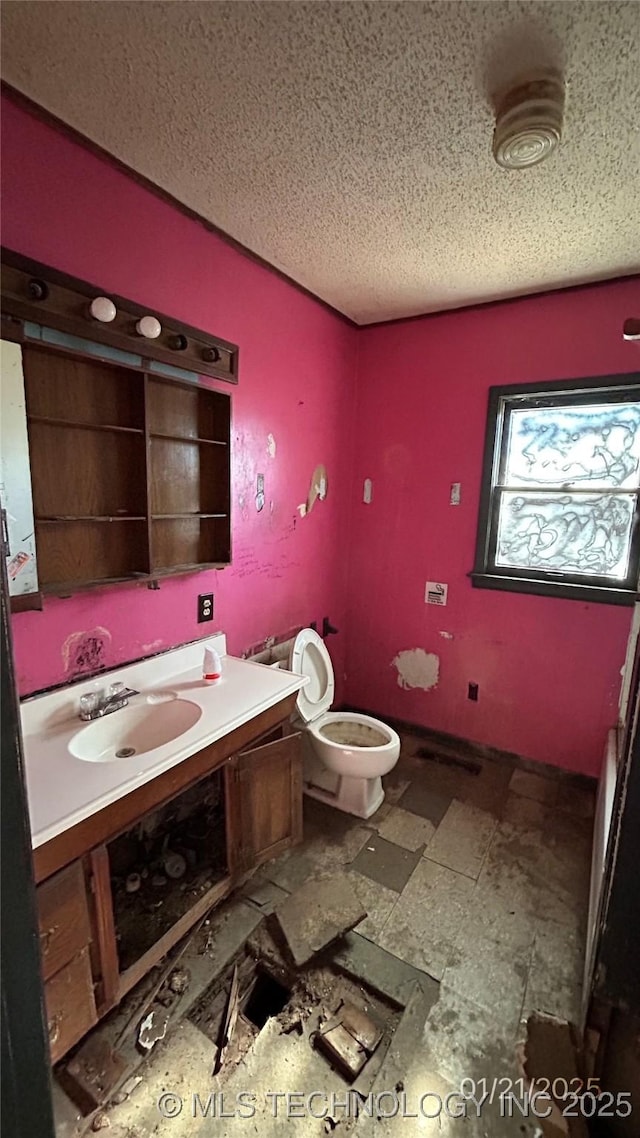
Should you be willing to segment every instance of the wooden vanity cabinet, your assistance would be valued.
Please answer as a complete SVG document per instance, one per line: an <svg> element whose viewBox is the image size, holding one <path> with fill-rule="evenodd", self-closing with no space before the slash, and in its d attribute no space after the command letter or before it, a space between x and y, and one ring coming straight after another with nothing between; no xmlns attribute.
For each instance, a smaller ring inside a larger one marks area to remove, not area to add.
<svg viewBox="0 0 640 1138"><path fill-rule="evenodd" d="M92 817L89 829L84 822L35 851L42 968L49 1025L52 1063L58 1060L177 944L212 906L230 893L255 867L302 840L302 781L300 735L290 729L289 717L296 696L291 696L154 780ZM218 771L222 773L224 789L224 836L226 843L226 873L204 893L135 962L122 969L119 959L115 910L110 871L109 843L161 806L165 806ZM99 837L100 845L89 848L88 836ZM57 870L47 877L44 866ZM72 855L75 859L57 868Z"/></svg>
<svg viewBox="0 0 640 1138"><path fill-rule="evenodd" d="M38 886L37 896L41 958L51 1058L54 1063L97 1022L97 1017L89 946L91 941L91 932L84 871L82 860L78 859Z"/></svg>

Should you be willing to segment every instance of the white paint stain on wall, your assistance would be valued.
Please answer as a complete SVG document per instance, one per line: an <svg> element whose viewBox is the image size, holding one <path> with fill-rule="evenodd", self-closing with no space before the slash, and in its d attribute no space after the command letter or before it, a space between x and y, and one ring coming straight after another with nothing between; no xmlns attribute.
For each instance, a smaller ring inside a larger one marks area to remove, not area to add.
<svg viewBox="0 0 640 1138"><path fill-rule="evenodd" d="M141 644L141 647L144 653L151 653L156 652L162 647L163 643L162 638L158 638L150 642Z"/></svg>
<svg viewBox="0 0 640 1138"><path fill-rule="evenodd" d="M276 455L277 448L276 441L273 434L269 433L267 437L267 452L270 458L274 459Z"/></svg>
<svg viewBox="0 0 640 1138"><path fill-rule="evenodd" d="M453 635L451 632L445 631L440 631L439 634L441 637L447 640L453 640Z"/></svg>
<svg viewBox="0 0 640 1138"><path fill-rule="evenodd" d="M426 691L436 688L439 678L439 657L432 653L427 653L421 648L401 651L392 662L392 666L396 667L398 674L397 684L405 690L419 688Z"/></svg>

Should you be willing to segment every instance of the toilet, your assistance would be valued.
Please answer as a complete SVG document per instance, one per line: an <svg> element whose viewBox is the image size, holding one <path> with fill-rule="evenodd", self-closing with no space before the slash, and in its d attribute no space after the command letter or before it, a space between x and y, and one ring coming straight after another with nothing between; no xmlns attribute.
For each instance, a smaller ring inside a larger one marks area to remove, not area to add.
<svg viewBox="0 0 640 1138"><path fill-rule="evenodd" d="M309 683L298 692L296 722L303 728L304 748L304 790L306 794L348 813L364 818L370 818L385 800L381 777L395 767L400 751L400 738L394 730L377 719L364 714L330 711L334 693L334 673L330 657L324 642L314 630L306 628L297 635L290 654L289 666L291 671L309 677Z"/></svg>

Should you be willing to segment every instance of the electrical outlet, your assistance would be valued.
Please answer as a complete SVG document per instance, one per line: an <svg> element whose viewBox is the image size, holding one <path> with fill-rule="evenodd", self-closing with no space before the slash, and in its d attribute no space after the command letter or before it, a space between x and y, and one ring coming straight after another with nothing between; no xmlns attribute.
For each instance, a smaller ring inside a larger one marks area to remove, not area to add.
<svg viewBox="0 0 640 1138"><path fill-rule="evenodd" d="M214 593L198 594L198 604L197 619L198 623L212 621L214 613Z"/></svg>
<svg viewBox="0 0 640 1138"><path fill-rule="evenodd" d="M473 682L469 682L468 687L468 699L477 703L478 699L479 689L479 685Z"/></svg>

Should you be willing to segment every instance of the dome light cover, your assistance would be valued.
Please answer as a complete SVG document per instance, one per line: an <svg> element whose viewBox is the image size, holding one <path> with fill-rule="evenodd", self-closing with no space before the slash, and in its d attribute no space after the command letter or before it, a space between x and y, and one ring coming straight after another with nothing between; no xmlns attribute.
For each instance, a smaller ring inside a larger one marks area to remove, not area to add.
<svg viewBox="0 0 640 1138"><path fill-rule="evenodd" d="M526 169L543 161L555 150L561 139L564 105L564 85L560 78L548 76L521 84L509 90L499 102L496 114L496 124L493 139L493 155L498 164L508 170Z"/></svg>

